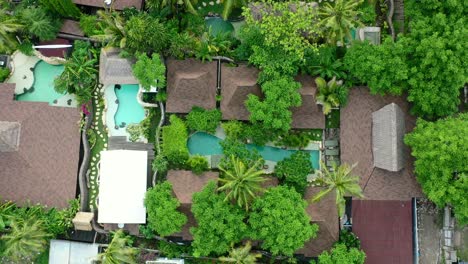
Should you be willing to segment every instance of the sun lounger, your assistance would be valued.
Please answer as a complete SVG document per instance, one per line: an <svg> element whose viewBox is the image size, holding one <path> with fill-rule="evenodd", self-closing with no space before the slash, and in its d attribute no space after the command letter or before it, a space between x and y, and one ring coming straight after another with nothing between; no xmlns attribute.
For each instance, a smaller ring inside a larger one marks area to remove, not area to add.
<svg viewBox="0 0 468 264"><path fill-rule="evenodd" d="M326 149L325 152L325 156L338 156L339 154L339 149Z"/></svg>
<svg viewBox="0 0 468 264"><path fill-rule="evenodd" d="M330 148L337 147L338 145L338 141L336 140L325 140L325 146L326 148Z"/></svg>

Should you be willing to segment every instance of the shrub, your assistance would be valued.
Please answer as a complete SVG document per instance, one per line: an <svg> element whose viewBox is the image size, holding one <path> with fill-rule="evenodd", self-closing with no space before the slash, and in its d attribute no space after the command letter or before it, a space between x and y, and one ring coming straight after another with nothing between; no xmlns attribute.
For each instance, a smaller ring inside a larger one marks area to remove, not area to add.
<svg viewBox="0 0 468 264"><path fill-rule="evenodd" d="M194 173L198 175L202 174L203 172L208 170L209 166L207 159L204 157L199 155L195 155L193 156L192 156L188 159L187 164Z"/></svg>
<svg viewBox="0 0 468 264"><path fill-rule="evenodd" d="M193 107L191 111L187 116L186 121L187 125L191 130L198 131L203 131L209 133L215 133L217 127L221 119L221 113L218 109L208 110L198 107Z"/></svg>
<svg viewBox="0 0 468 264"><path fill-rule="evenodd" d="M28 40L24 40L18 47L19 51L28 56L32 56L34 55L34 51L33 44Z"/></svg>
<svg viewBox="0 0 468 264"><path fill-rule="evenodd" d="M292 187L300 194L304 194L305 190L308 185L307 179L307 175L313 172L313 168L310 159L310 155L306 152L301 151L297 151L289 157L277 163L277 165L275 168L275 173L281 181L281 183L287 186Z"/></svg>
<svg viewBox="0 0 468 264"><path fill-rule="evenodd" d="M355 234L351 232L346 230L343 230L340 232L339 243L345 244L348 248L356 248L360 249L361 248L361 244L360 241Z"/></svg>
<svg viewBox="0 0 468 264"><path fill-rule="evenodd" d="M134 76L137 78L143 88L148 91L153 87L162 88L166 86L166 68L163 61L161 61L161 57L157 53L153 53L150 59L146 54L142 53L137 56L137 62L132 66Z"/></svg>
<svg viewBox="0 0 468 264"><path fill-rule="evenodd" d="M139 140L139 139L142 134L142 126L139 124L128 124L126 128L126 132L129 133L129 139L131 142L135 142Z"/></svg>
<svg viewBox="0 0 468 264"><path fill-rule="evenodd" d="M148 217L148 227L162 236L167 236L180 231L185 223L187 222L187 217L176 209L180 206L180 202L173 196L172 185L166 181L165 182L158 184L151 188L146 193L144 203L147 209Z"/></svg>
<svg viewBox="0 0 468 264"><path fill-rule="evenodd" d="M284 146L286 146L296 148L303 148L307 146L312 138L311 134L314 132L296 131L290 131L284 135L277 141L277 145Z"/></svg>
<svg viewBox="0 0 468 264"><path fill-rule="evenodd" d="M223 150L223 156L221 159L220 164L225 170L229 170L233 169L231 159L230 157L233 156L239 158L242 162L244 164L248 167L252 167L258 159L263 161L258 164L257 169L263 169L264 161L261 156L256 149L251 150L247 149L246 145L238 141L228 138L220 143Z"/></svg>
<svg viewBox="0 0 468 264"><path fill-rule="evenodd" d="M159 173L163 173L167 171L168 167L168 162L166 158L163 155L159 154L153 159L152 163L152 167L153 171L158 171Z"/></svg>
<svg viewBox="0 0 468 264"><path fill-rule="evenodd" d="M162 140L163 138L162 147L162 153L167 159L171 163L176 166L180 166L185 164L189 157L189 152L187 146L187 141L188 137L187 128L183 120L174 115L170 115L170 125L163 127L162 132Z"/></svg>
<svg viewBox="0 0 468 264"><path fill-rule="evenodd" d="M71 1L73 0L40 0L40 4L41 4L46 7L46 8L63 17L78 18L80 17L81 13L77 6Z"/></svg>
<svg viewBox="0 0 468 264"><path fill-rule="evenodd" d="M140 13L139 15L133 16L129 19L125 25L125 30L127 39L126 44L126 49L132 53L137 52L153 52L157 53L161 52L168 47L170 40L169 33L165 25L160 20L156 19L145 13Z"/></svg>
<svg viewBox="0 0 468 264"><path fill-rule="evenodd" d="M0 82L6 81L4 80L9 76L10 72L10 69L8 68L0 68Z"/></svg>
<svg viewBox="0 0 468 264"><path fill-rule="evenodd" d="M226 135L226 137L235 140L241 140L245 139L245 134L244 132L245 126L242 122L238 121L229 121L221 124L221 126L223 129Z"/></svg>
<svg viewBox="0 0 468 264"><path fill-rule="evenodd" d="M104 34L103 27L102 23L98 20L97 16L93 15L81 15L79 23L80 23L80 27L85 35L88 36L92 36Z"/></svg>
<svg viewBox="0 0 468 264"><path fill-rule="evenodd" d="M364 262L366 257L365 252L356 248L349 248L345 245L339 243L334 245L330 252L326 251L322 253L318 256L318 264L364 264Z"/></svg>

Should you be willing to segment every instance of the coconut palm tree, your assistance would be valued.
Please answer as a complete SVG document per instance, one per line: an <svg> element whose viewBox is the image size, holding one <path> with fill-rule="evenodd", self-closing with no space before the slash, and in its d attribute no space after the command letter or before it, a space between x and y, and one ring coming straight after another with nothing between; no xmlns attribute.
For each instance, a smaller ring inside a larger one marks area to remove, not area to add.
<svg viewBox="0 0 468 264"><path fill-rule="evenodd" d="M121 48L125 48L127 39L126 37L125 24L124 18L118 13L109 11L100 10L96 12L98 16L103 22L104 26L104 34L97 35L91 36L91 38L97 40L105 42L109 46L117 47Z"/></svg>
<svg viewBox="0 0 468 264"><path fill-rule="evenodd" d="M239 264L253 264L257 263L256 260L261 257L261 254L252 254L250 253L251 247L251 243L249 240L244 247L234 248L229 252L229 257L220 257L219 260L223 262L227 262Z"/></svg>
<svg viewBox="0 0 468 264"><path fill-rule="evenodd" d="M8 260L17 263L25 263L31 261L39 254L45 250L50 236L45 230L43 222L32 217L25 219L13 219L10 223L10 230L0 238L4 243L5 248L3 254Z"/></svg>
<svg viewBox="0 0 468 264"><path fill-rule="evenodd" d="M360 198L363 198L362 190L359 184L359 177L351 175L351 171L357 165L350 166L347 164L343 164L339 166L333 163L332 170L329 170L325 164L321 160L321 169L318 173L318 177L315 181L315 183L326 188L322 190L316 195L312 198L312 202L316 202L321 200L325 196L334 191L336 196L336 202L338 213L340 217L344 214L345 205L345 201L344 196L349 195L356 196Z"/></svg>
<svg viewBox="0 0 468 264"><path fill-rule="evenodd" d="M225 169L221 166L218 168L224 173L224 177L218 180L223 184L217 191L226 191L227 193L225 200L235 200L239 206L249 210L249 204L262 189L261 183L266 180L262 175L264 170L257 170L261 160L257 160L249 169L238 157L231 156L231 161L232 169Z"/></svg>
<svg viewBox="0 0 468 264"><path fill-rule="evenodd" d="M114 233L113 239L107 248L103 253L99 254L97 258L100 263L105 264L131 264L136 263L136 254L138 253L137 249L129 247L131 243L130 237L126 235L122 230L119 230Z"/></svg>
<svg viewBox="0 0 468 264"><path fill-rule="evenodd" d="M240 7L247 6L248 2L247 0L223 0L223 5L222 18L225 20L227 20L232 11L235 7Z"/></svg>
<svg viewBox="0 0 468 264"><path fill-rule="evenodd" d="M14 33L20 30L24 27L17 19L9 15L5 9L0 9L0 52L9 52L15 49L18 43L14 36Z"/></svg>
<svg viewBox="0 0 468 264"><path fill-rule="evenodd" d="M343 45L345 37L351 40L351 29L359 26L363 26L361 22L358 19L358 13L359 15L358 7L364 0L336 0L332 3L327 1L319 10L319 16L321 19L318 24L321 27L325 30L325 36L330 44L336 45L337 41L340 41Z"/></svg>
<svg viewBox="0 0 468 264"><path fill-rule="evenodd" d="M341 82L337 82L335 76L327 83L322 77L317 77L315 80L317 87L317 98L316 96L317 103L322 105L324 114L327 115L331 112L332 108L339 107L340 103L339 95L341 87Z"/></svg>

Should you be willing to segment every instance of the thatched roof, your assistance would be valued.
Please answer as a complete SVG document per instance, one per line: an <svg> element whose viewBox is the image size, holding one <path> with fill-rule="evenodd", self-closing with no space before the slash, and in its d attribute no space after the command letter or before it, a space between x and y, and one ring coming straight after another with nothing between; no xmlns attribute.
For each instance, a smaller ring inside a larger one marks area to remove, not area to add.
<svg viewBox="0 0 468 264"><path fill-rule="evenodd" d="M65 19L60 30L60 34L61 33L78 36L84 36L84 34L80 26L78 21L67 19Z"/></svg>
<svg viewBox="0 0 468 264"><path fill-rule="evenodd" d="M78 122L81 118L80 111L76 108L51 106L46 103L13 101L15 85L2 83L0 87L0 120L7 123L2 124L3 129L2 138L5 143L5 133L9 147L16 148L16 151L0 152L0 198L11 200L21 205L28 201L61 208L67 207L67 200L75 199L79 159L80 137ZM18 135L20 140L18 145Z"/></svg>
<svg viewBox="0 0 468 264"><path fill-rule="evenodd" d="M169 59L167 62L168 79L167 77L167 92L166 111L170 113L189 113L194 106L201 107L205 109L212 109L216 107L216 94L217 72L217 67L216 62L211 62L203 63L198 60L193 59L179 60Z"/></svg>
<svg viewBox="0 0 468 264"><path fill-rule="evenodd" d="M103 48L100 55L99 76L100 82L105 85L114 84L139 84L138 80L134 76L132 70L132 66L135 62L134 60L123 58L119 56L121 50L116 48Z"/></svg>
<svg viewBox="0 0 468 264"><path fill-rule="evenodd" d="M316 92L317 88L315 82L315 78L311 76L307 75L299 75L294 79L300 83L302 87L299 91L301 95L302 102L301 106L292 108L292 128L301 129L325 129L325 117L323 113L321 108L317 105L316 100Z"/></svg>
<svg viewBox="0 0 468 264"><path fill-rule="evenodd" d="M304 247L297 251L296 253L305 255L307 257L313 257L317 256L325 250L329 250L338 239L339 235L339 220L334 195L330 194L325 197L319 202L309 204L306 210L311 219L312 223L319 225L319 230L316 238L310 240L305 243ZM307 187L304 199L309 200L319 192L321 188L317 187Z"/></svg>
<svg viewBox="0 0 468 264"><path fill-rule="evenodd" d="M261 97L261 90L257 82L259 70L255 68L244 65L241 65L237 67L231 67L223 65L222 64L221 77L221 109L223 120L249 120L250 114L245 105L245 101L247 100L249 94L253 94Z"/></svg>
<svg viewBox="0 0 468 264"><path fill-rule="evenodd" d="M0 121L0 152L6 152L17 151L19 146L20 136L20 131L21 127L20 123L16 122L10 122Z"/></svg>
<svg viewBox="0 0 468 264"><path fill-rule="evenodd" d="M122 10L125 8L135 7L136 9L141 10L141 9L143 5L143 0L112 0L112 8L116 10ZM108 8L109 7L105 6L104 0L74 0L72 1L76 4L104 8Z"/></svg>
<svg viewBox="0 0 468 264"><path fill-rule="evenodd" d="M391 103L395 103L400 107L404 114L406 133L410 132L415 125L416 117L409 115L409 105L403 96L398 97L394 96L383 96L370 94L368 87L355 87L350 90L347 105L340 109L340 157L342 163L357 164L352 173L360 177L360 184L366 198L372 200L408 200L414 197L418 197L422 196L421 186L417 183L414 174L413 160L409 154L409 148L404 148L406 160L404 168L397 172L393 172L374 167L374 159L372 143L372 113Z"/></svg>
<svg viewBox="0 0 468 264"><path fill-rule="evenodd" d="M404 115L401 109L394 103L390 103L372 114L373 125L372 130L374 166L380 168L390 171L400 171L404 166L404 144L403 140L405 132L405 124Z"/></svg>

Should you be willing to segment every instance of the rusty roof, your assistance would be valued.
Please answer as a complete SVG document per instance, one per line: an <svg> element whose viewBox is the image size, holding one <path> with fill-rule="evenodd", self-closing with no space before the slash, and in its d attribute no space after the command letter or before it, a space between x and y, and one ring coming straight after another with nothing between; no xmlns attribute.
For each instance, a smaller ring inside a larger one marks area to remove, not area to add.
<svg viewBox="0 0 468 264"><path fill-rule="evenodd" d="M17 122L21 124L19 147L17 151L9 152L0 152L0 198L10 200L23 204L28 200L35 203L62 208L67 207L69 200L75 198L76 190L80 142L80 135L78 123L80 119L79 109L50 106L46 103L13 101L15 85L2 83L0 87L0 121Z"/></svg>
<svg viewBox="0 0 468 264"><path fill-rule="evenodd" d="M46 56L47 57L57 57L64 58L69 50L71 50L71 48L56 48L52 49L38 49L42 55ZM62 44L66 45L70 44L70 40L60 38L56 38L56 39L48 41L43 41L38 44L39 45L53 45Z"/></svg>
<svg viewBox="0 0 468 264"><path fill-rule="evenodd" d="M325 116L322 111L321 107L318 106L316 102L316 92L317 88L315 82L315 78L311 76L307 75L299 75L294 79L301 84L301 88L299 92L301 96L302 102L301 106L292 108L292 122L291 127L298 129L325 129Z"/></svg>
<svg viewBox="0 0 468 264"><path fill-rule="evenodd" d="M350 164L358 163L352 172L361 178L360 184L364 191L365 198L373 200L407 200L413 197L418 197L422 196L421 188L415 178L413 171L413 165L414 159L409 155L410 149L405 146L404 151L407 158L403 169L397 172L392 172L374 167L372 144L372 113L391 103L395 103L400 107L404 114L406 132L411 132L415 125L415 117L409 114L409 106L404 97L389 96L371 95L367 87L357 87L350 90L348 102L347 106L341 109L340 126L340 137L341 161Z"/></svg>
<svg viewBox="0 0 468 264"><path fill-rule="evenodd" d="M216 94L217 72L217 66L216 62L210 62L204 63L198 60L192 59L180 60L168 59L167 64L167 92L166 111L170 113L187 113L191 111L192 107L197 106L207 109L214 109L216 106Z"/></svg>
<svg viewBox="0 0 468 264"><path fill-rule="evenodd" d="M237 67L230 67L223 64L221 70L221 110L223 119L228 120L249 120L250 113L246 107L245 104L249 94L253 94L261 97L261 90L257 82L259 70L256 68L245 65L240 65Z"/></svg>
<svg viewBox="0 0 468 264"><path fill-rule="evenodd" d="M113 2L111 7L116 10L122 10L125 8L135 7L136 9L141 10L141 9L143 5L143 0L112 0L112 3ZM105 0L74 0L72 1L76 4L90 6L98 7L102 8L106 8L104 1Z"/></svg>
<svg viewBox="0 0 468 264"><path fill-rule="evenodd" d="M218 180L219 172L205 172L201 175L197 175L191 171L185 170L169 170L167 174L167 180L172 184L174 192L178 200L183 204L192 204L192 197L194 193L199 192L203 189L206 184L211 180Z"/></svg>
<svg viewBox="0 0 468 264"><path fill-rule="evenodd" d="M366 263L393 264L400 264L413 263L413 247L412 212L411 201L385 201L353 200L352 205L353 232L359 237L363 251L366 253Z"/></svg>
<svg viewBox="0 0 468 264"><path fill-rule="evenodd" d="M325 250L329 250L338 239L339 237L339 220L334 195L331 194L324 197L320 202L310 203L306 209L313 223L317 224L319 228L316 238L311 239L305 243L304 247L295 253L302 254L307 257L313 257L317 256ZM320 191L321 188L317 187L307 187L304 197L305 200L309 200Z"/></svg>

